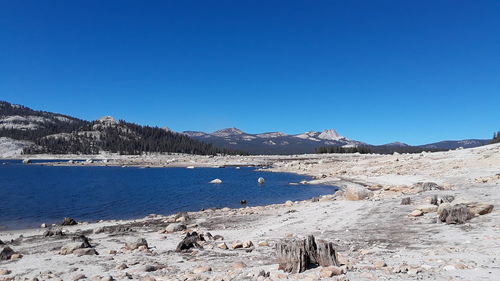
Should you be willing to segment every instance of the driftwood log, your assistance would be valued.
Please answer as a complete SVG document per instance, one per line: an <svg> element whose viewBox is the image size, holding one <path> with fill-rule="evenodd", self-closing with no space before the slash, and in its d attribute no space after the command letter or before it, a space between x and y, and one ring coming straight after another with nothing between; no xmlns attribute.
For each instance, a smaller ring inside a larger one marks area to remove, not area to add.
<svg viewBox="0 0 500 281"><path fill-rule="evenodd" d="M305 239L286 239L281 241L276 244L276 249L279 266L279 269L291 273L298 273L303 272L307 269L315 265L326 267L327 266L338 266L337 256L332 243L321 240L316 241L314 236L310 235Z"/></svg>

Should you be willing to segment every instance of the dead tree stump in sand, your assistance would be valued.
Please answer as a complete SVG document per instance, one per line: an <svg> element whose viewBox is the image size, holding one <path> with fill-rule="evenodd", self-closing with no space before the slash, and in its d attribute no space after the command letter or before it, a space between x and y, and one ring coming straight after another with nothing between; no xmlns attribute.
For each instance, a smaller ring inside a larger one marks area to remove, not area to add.
<svg viewBox="0 0 500 281"><path fill-rule="evenodd" d="M305 239L286 239L281 241L276 244L276 249L279 265L279 269L291 273L298 273L303 272L312 265L317 265L325 267L328 266L337 266L338 264L336 253L332 243L321 240L315 241L314 236L310 235Z"/></svg>

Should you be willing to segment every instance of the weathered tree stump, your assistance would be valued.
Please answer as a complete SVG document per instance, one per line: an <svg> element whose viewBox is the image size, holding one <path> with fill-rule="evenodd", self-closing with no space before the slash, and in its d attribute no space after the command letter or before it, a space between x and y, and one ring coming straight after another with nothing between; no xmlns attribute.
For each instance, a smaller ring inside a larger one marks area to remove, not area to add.
<svg viewBox="0 0 500 281"><path fill-rule="evenodd" d="M411 203L411 199L410 197L406 197L402 199L401 204L402 205L410 205Z"/></svg>
<svg viewBox="0 0 500 281"><path fill-rule="evenodd" d="M203 248L200 244L197 243L200 241L205 241L203 234L199 234L196 232L191 232L193 233L188 233L184 239L179 243L176 249L176 252L181 252L181 251L190 249L195 247L200 249L204 249Z"/></svg>
<svg viewBox="0 0 500 281"><path fill-rule="evenodd" d="M321 240L315 241L314 236L310 235L305 239L286 239L281 241L276 244L276 248L279 266L279 269L291 273L298 273L303 272L313 265L326 266L337 266L338 264L336 253L332 243Z"/></svg>

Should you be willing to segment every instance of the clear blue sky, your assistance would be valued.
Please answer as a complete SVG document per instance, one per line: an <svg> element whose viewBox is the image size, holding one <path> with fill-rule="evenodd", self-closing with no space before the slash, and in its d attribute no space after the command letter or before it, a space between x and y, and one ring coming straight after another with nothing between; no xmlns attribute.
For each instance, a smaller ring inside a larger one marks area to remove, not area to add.
<svg viewBox="0 0 500 281"><path fill-rule="evenodd" d="M142 124L168 126L177 131L190 130L210 131L226 127L236 127L251 133L280 130L289 133L334 128L347 137L376 144L398 141L419 144L448 139L491 138L493 131L500 130L500 0L360 1L257 1L251 0L201 1L22 1L0 0L0 99L38 109L62 113L89 120L108 115Z"/></svg>

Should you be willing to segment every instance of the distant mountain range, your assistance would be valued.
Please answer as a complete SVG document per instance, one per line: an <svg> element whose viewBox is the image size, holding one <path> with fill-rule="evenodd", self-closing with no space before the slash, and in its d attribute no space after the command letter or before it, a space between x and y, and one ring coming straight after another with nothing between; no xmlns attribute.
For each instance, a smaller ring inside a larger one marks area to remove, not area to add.
<svg viewBox="0 0 500 281"><path fill-rule="evenodd" d="M290 154L313 153L315 148L322 146L338 146L351 147L361 145L366 145L365 143L349 139L338 134L335 130L331 129L320 132L316 132L312 131L301 134L294 135L290 135L280 132L271 132L256 134L252 134L246 133L236 128L228 128L209 133L194 131L184 131L182 133L201 141L211 143L217 146L246 151L252 154Z"/></svg>
<svg viewBox="0 0 500 281"><path fill-rule="evenodd" d="M491 140L481 139L472 139L452 141L444 141L416 146L411 146L407 144L399 142L395 142L382 145L373 145L369 144L342 136L334 129L328 129L321 132L313 131L306 132L301 134L289 135L282 132L271 132L255 134L249 134L237 128L227 128L210 133L195 131L186 131L182 132L190 137L222 147L246 151L252 154L290 154L313 153L317 147L328 146L337 146L348 147L363 146L367 147L373 152L379 153L406 152L412 152L426 150L444 150L455 149L460 147L467 148L475 147L488 144Z"/></svg>
<svg viewBox="0 0 500 281"><path fill-rule="evenodd" d="M368 147L370 151L378 153L407 152L416 152L424 150L442 150L455 149L459 147L469 148L488 144L490 140L475 139L452 141L445 141L417 146L410 146L404 143L396 142L383 145L372 145L342 136L332 128L321 132L311 131L300 134L290 135L280 132L270 132L255 134L246 133L236 128L228 128L209 133L194 131L174 132L167 127L161 128L139 125L120 120L107 116L94 121L87 121L60 114L35 110L22 106L0 101L0 155L9 155L22 151L26 153L52 153L95 154L103 151L127 154L138 154L144 152L174 152L204 154L215 154L219 153L234 154L291 154L314 153L316 148L328 146L351 147Z"/></svg>

